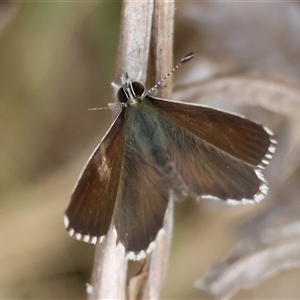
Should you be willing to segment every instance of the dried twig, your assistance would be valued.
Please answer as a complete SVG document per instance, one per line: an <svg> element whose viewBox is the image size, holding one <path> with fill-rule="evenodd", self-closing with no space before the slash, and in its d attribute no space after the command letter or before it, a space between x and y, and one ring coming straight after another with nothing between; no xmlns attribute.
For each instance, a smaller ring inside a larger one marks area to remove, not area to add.
<svg viewBox="0 0 300 300"><path fill-rule="evenodd" d="M137 78L141 70L142 72L139 80L143 83L145 82L150 43L150 33L152 21L153 2L149 1L145 2L140 2L124 1L123 4L117 64L115 79L116 82L119 82L119 76L127 71L131 78ZM105 244L96 246L94 265L90 288L88 289L89 299L124 299L125 295L127 264L124 254L116 247L114 234L110 230Z"/></svg>
<svg viewBox="0 0 300 300"><path fill-rule="evenodd" d="M251 74L246 73L237 75L229 75L221 76L188 86L179 90L175 94L175 99L191 99L198 103L204 103L219 96L226 97L230 99L233 102L240 104L258 105L274 112L287 115L288 116L299 113L300 104L300 87L298 82L293 82L290 78L289 80L256 72Z"/></svg>
<svg viewBox="0 0 300 300"><path fill-rule="evenodd" d="M154 48L153 46L154 56L153 60L156 64L155 70L153 70L155 75L155 82L157 82L167 74L171 70L173 63L173 34L175 5L173 1L155 1L154 22L153 26ZM159 299L166 273L170 248L173 226L173 199L171 199L166 213L164 224L164 233L157 239L155 248L152 254L146 287L144 292L143 299ZM166 88L161 89L158 93L159 97L168 98L171 96L172 86L172 79L170 77L166 83Z"/></svg>

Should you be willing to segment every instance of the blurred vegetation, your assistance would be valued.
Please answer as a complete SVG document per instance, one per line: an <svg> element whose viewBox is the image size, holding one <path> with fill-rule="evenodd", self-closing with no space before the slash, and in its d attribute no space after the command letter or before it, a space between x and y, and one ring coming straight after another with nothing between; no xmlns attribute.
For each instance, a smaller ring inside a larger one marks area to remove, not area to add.
<svg viewBox="0 0 300 300"><path fill-rule="evenodd" d="M121 2L63 3L12 3L8 6L1 2L0 9L4 9L8 19L0 37L0 100L1 105L0 132L1 136L0 161L1 166L0 179L2 242L9 249L2 249L1 262L1 298L45 298L76 297L84 295L85 288L84 284L78 284L74 292L73 287L67 288L71 278L88 280L88 275L81 271L74 270L75 274L63 267L61 271L55 269L64 266L69 259L56 252L63 245L57 245L56 237L50 237L48 225L38 223L36 219L45 221L45 216L55 216L50 223L64 236L62 225L62 214L69 200L69 196L80 169L108 126L111 118L110 111L92 112L86 109L93 107L103 107L112 101L112 90L110 84L113 78L117 47ZM71 176L61 176L58 181L56 176L86 148L89 148ZM54 190L48 183L51 176L57 181ZM62 286L66 292L61 294L57 286ZM41 188L42 192L37 197L33 193ZM24 270L21 263L29 264ZM91 263L92 255L91 251L89 260ZM63 191L63 198L58 190Z"/></svg>
<svg viewBox="0 0 300 300"><path fill-rule="evenodd" d="M96 129L87 137L85 129L94 125L100 127L101 123L97 125L97 120L109 120L105 113L98 113L88 112L86 108L104 106L110 101L109 84L113 76L117 45L120 14L120 3L48 3L29 3L17 5L17 10L14 17L6 31L2 34L0 48L1 112L2 143L6 146L1 148L1 194L13 186L19 181L27 183L35 181L59 168L80 151L80 144L84 145L94 134L99 134Z"/></svg>

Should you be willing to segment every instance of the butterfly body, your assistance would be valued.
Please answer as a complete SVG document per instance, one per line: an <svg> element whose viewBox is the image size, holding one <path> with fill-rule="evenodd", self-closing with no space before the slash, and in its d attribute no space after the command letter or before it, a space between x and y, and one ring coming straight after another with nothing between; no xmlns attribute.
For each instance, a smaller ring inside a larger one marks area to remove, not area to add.
<svg viewBox="0 0 300 300"><path fill-rule="evenodd" d="M164 160L162 156L164 156L163 152L167 150L165 135L165 131L164 133L156 110L152 106L148 99L144 99L143 101L136 106L129 109L125 110L125 126L126 134L129 143L134 141L136 145L135 146L139 148L138 152L142 152L145 157L153 157L153 159L157 160L157 163L164 163Z"/></svg>
<svg viewBox="0 0 300 300"><path fill-rule="evenodd" d="M121 109L109 130L89 160L77 184L65 217L65 225L70 235L80 240L96 244L103 241L110 228L114 228L117 235L117 243L123 245L129 258L138 259L143 258L149 251L159 231L163 226L164 218L171 192L177 198L186 193L205 198L216 198L233 203L254 203L260 201L267 192L267 186L260 170L267 164L275 150L276 143L270 131L262 126L239 116L203 106L161 99L149 96L140 83L130 81L126 74L121 79L122 86L117 94Z"/></svg>

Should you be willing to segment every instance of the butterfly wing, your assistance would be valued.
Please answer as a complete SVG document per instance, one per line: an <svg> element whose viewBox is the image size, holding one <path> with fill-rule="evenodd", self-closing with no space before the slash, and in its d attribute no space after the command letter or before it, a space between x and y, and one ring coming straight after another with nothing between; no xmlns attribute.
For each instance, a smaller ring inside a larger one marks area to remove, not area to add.
<svg viewBox="0 0 300 300"><path fill-rule="evenodd" d="M162 112L160 120L168 137L171 156L178 172L192 193L198 195L214 197L226 200L237 200L247 202L261 200L267 191L267 187L263 177L258 168L263 168L268 162L275 150L276 141L272 137L270 131L260 125L241 117L217 110L201 106L148 97L150 102Z"/></svg>
<svg viewBox="0 0 300 300"><path fill-rule="evenodd" d="M120 153L122 152L124 137L123 122L124 124L124 112L121 111L113 123L111 127L92 155L81 175L71 198L71 201L65 213L65 225L69 234L79 240L96 244L103 241L110 227L114 209L119 182L122 162Z"/></svg>

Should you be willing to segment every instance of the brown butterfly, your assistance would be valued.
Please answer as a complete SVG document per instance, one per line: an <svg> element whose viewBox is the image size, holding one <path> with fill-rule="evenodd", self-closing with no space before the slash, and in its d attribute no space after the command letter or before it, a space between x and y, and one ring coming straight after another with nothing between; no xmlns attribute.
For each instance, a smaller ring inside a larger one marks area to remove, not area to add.
<svg viewBox="0 0 300 300"><path fill-rule="evenodd" d="M275 151L276 143L270 130L256 123L239 116L204 106L156 98L148 95L150 92L183 63L192 58L194 54L190 53L162 80L153 88L146 92L141 83L131 81L127 74L121 77L121 87L118 92L118 98L120 110L113 123L85 166L73 193L70 204L66 211L64 222L69 234L79 240L95 244L103 241L111 227L115 229L117 236L116 242L123 245L129 259L142 259L150 252L157 235L162 226L170 195L180 198L185 192L191 195L220 199L233 203L246 203L259 202L267 192L268 188L261 171L268 163Z"/></svg>

